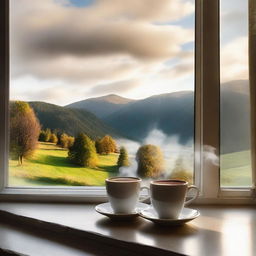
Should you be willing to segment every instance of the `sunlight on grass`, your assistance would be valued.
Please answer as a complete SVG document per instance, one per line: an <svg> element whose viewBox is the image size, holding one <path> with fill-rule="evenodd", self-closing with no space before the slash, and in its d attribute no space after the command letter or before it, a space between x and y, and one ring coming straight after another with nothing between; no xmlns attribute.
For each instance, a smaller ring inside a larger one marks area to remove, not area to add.
<svg viewBox="0 0 256 256"><path fill-rule="evenodd" d="M238 152L222 155L220 160L221 164L221 186L226 187L238 187L243 186L247 187L252 185L251 161L250 152L250 151L241 151L243 152Z"/></svg>
<svg viewBox="0 0 256 256"><path fill-rule="evenodd" d="M117 173L117 167L116 165L118 154L114 154L99 156L99 163L98 167L93 169L91 168L81 167L74 165L67 160L67 150L57 147L50 143L39 143L39 147L32 158L29 160L25 160L23 165L19 166L16 161L10 159L9 165L10 169L9 170L10 174L9 183L10 186L72 186L103 186L105 183L105 179L110 176L115 176Z"/></svg>
<svg viewBox="0 0 256 256"><path fill-rule="evenodd" d="M106 178L110 176L116 176L118 169L116 165L119 154L99 155L99 164L97 168L91 169L93 168L79 167L69 162L67 158L67 150L58 147L50 143L39 143L38 148L33 157L29 160L25 160L22 166L18 165L17 161L10 160L9 164L10 168L9 171L10 175L9 180L9 186L104 186ZM250 151L243 151L234 153L226 154L221 156L221 186L228 187L251 186L251 178Z"/></svg>

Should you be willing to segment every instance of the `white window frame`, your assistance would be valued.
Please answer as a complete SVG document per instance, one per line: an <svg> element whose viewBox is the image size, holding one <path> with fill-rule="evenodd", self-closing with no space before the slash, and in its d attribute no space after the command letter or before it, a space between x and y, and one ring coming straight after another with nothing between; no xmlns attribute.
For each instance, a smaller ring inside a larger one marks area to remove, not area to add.
<svg viewBox="0 0 256 256"><path fill-rule="evenodd" d="M255 150L252 150L253 176L253 189L220 189L220 170L219 166L207 163L204 159L203 155L204 145L209 145L216 148L216 153L219 157L220 147L220 82L219 35L219 0L195 0L196 5L195 16L196 17L195 24L195 163L194 174L195 184L199 187L201 192L199 197L196 202L209 204L211 203L254 204L256 179L255 170ZM106 201L106 192L104 187L71 187L19 188L11 188L6 186L8 177L8 141L9 135L8 131L9 91L9 0L1 0L0 3L0 36L6 40L0 40L0 152L0 200L13 201L47 201L78 202L82 201L87 202L99 202ZM250 73L251 95L256 95L256 80L255 75L252 70L256 65L256 50L254 49L250 57ZM255 148L256 144L255 134L256 112L252 106L252 147ZM256 4L254 0L249 0L250 6L250 21L256 23L256 17L255 17ZM253 27L250 30L250 49L256 42L256 32L252 34ZM252 104L255 107L255 98Z"/></svg>

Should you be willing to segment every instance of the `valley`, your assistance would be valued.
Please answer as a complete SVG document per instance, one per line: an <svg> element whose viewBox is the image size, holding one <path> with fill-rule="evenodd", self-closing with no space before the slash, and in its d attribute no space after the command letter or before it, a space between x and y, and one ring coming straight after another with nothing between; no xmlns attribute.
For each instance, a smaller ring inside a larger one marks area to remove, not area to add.
<svg viewBox="0 0 256 256"><path fill-rule="evenodd" d="M107 135L111 135L115 140L126 142L117 146L125 146L128 150L128 154L134 158L139 145L148 144L156 144L162 149L167 162L172 163L169 168L174 168L174 162L181 157L184 164L183 169L193 170L193 161L187 159L193 151L194 123L194 91L182 91L158 95L138 100L127 99L114 94L88 99L65 106L59 106L43 102L29 102L35 113L41 125L41 129L49 129L55 133L65 133L71 136L76 136L81 131L95 141ZM17 186L52 185L63 186L103 186L105 178L118 173L118 168L116 164L119 154L99 155L99 164L97 168L80 167L70 163L67 158L67 150L50 143L40 142L38 148L32 158L28 158L22 166L17 165L16 161L10 159L10 184ZM247 81L233 81L234 88L230 82L222 86L221 109L221 181L224 186L236 185L245 186L250 183L250 162L249 139L247 135L249 131L249 105L246 94L242 88ZM184 155L188 148L189 156Z"/></svg>

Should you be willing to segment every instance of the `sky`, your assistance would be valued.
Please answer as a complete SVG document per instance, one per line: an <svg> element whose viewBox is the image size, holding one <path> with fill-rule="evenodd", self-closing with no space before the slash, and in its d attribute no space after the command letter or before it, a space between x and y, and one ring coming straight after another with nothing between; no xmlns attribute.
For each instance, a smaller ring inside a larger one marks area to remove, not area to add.
<svg viewBox="0 0 256 256"><path fill-rule="evenodd" d="M127 1L115 0L11 0L11 84L10 93L12 99L31 101L43 101L60 105L64 105L91 97L96 97L109 94L117 94L124 97L139 99L158 94L187 90L194 90L194 0L131 0ZM238 0L222 0L222 48L221 55L223 68L222 77L223 81L247 78L247 42L246 5L244 0Z"/></svg>

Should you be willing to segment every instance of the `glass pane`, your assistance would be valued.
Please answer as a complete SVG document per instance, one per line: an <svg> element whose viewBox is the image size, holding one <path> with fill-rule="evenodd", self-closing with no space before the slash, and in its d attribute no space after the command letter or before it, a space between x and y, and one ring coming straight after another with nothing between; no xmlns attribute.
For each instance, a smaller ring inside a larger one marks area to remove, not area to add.
<svg viewBox="0 0 256 256"><path fill-rule="evenodd" d="M11 0L11 66L10 107L10 153L9 186L102 186L108 176L140 176L148 180L152 178L181 178L193 183L194 111L194 0L151 1L93 0Z"/></svg>
<svg viewBox="0 0 256 256"><path fill-rule="evenodd" d="M248 71L248 1L240 0L231 1L227 0L221 0L221 186L226 187L242 187L251 186L251 169L250 146L250 109Z"/></svg>

